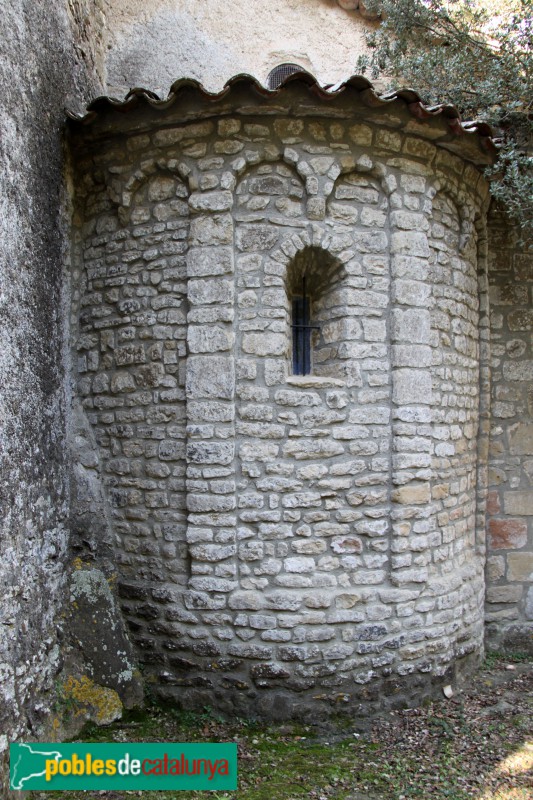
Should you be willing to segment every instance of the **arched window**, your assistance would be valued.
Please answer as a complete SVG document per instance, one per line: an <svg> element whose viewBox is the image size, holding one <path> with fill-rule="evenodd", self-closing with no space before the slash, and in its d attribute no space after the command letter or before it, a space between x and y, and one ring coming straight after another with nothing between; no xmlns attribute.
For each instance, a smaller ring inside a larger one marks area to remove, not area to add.
<svg viewBox="0 0 533 800"><path fill-rule="evenodd" d="M335 376L338 370L338 346L331 334L330 324L337 314L335 294L339 287L342 275L342 265L330 253L317 247L306 247L295 255L288 267L286 279L286 288L291 318L292 368L292 375L308 375Z"/></svg>
<svg viewBox="0 0 533 800"><path fill-rule="evenodd" d="M269 74L267 78L267 87L270 89L277 89L284 81L288 77L293 74L300 72L305 71L303 67L294 63L284 63L274 68Z"/></svg>

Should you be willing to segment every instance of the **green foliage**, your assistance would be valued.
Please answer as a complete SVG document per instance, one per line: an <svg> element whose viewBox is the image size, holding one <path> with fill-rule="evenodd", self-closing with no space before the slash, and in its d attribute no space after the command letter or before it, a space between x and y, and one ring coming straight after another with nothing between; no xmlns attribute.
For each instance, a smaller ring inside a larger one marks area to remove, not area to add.
<svg viewBox="0 0 533 800"><path fill-rule="evenodd" d="M500 651L492 650L487 652L485 656L484 667L487 669L493 669L502 665L528 663L531 659L531 655L526 652L518 651Z"/></svg>
<svg viewBox="0 0 533 800"><path fill-rule="evenodd" d="M384 18L378 29L366 38L371 52L358 58L357 71L371 76L388 78L393 89L408 85L416 89L427 104L454 103L464 119L482 119L492 124L501 140L500 156L497 165L487 171L494 195L521 227L524 238L531 238L533 233L533 22L532 0L373 0L373 8L381 10Z"/></svg>

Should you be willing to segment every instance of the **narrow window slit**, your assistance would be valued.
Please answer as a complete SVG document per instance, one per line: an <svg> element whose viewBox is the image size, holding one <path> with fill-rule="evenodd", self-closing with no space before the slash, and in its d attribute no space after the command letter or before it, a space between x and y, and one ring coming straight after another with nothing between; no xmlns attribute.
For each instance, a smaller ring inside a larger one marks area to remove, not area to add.
<svg viewBox="0 0 533 800"><path fill-rule="evenodd" d="M311 373L311 334L313 330L319 330L320 326L311 324L310 317L310 300L306 291L306 281L305 274L302 278L301 295L293 296L292 305L293 375L306 375Z"/></svg>

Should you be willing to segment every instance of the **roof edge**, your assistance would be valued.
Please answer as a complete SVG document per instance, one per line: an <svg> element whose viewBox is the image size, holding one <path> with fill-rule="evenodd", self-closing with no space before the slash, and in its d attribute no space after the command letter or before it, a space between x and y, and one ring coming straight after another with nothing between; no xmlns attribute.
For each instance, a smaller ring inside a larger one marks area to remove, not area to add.
<svg viewBox="0 0 533 800"><path fill-rule="evenodd" d="M209 92L197 79L181 78L172 83L167 98L162 98L153 91L140 87L132 88L122 100L106 96L99 96L90 102L85 113L77 114L67 109L67 116L72 122L85 126L89 125L100 115L110 111L126 113L143 104L161 112L177 103L184 92L196 91L202 99L215 102L227 98L234 89L241 87L252 90L266 99L277 97L291 84L303 83L312 94L322 101L334 101L349 89L354 89L359 92L364 104L373 108L381 108L400 100L404 102L410 114L421 123L440 117L445 121L451 134L455 137L478 135L481 149L486 153L496 156L499 144L490 125L482 121L463 121L457 108L452 104L426 105L417 91L408 87L381 94L377 92L373 84L362 75L353 75L338 84L322 86L310 72L302 70L286 77L276 89L265 87L257 78L245 73L236 75L229 79L219 92Z"/></svg>

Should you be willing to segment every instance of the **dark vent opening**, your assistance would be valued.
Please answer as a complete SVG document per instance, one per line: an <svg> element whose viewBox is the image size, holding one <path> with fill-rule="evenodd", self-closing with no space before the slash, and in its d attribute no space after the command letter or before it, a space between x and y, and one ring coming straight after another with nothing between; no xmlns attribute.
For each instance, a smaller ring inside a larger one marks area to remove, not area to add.
<svg viewBox="0 0 533 800"><path fill-rule="evenodd" d="M298 72L305 71L303 67L297 64L291 63L285 63L274 68L269 74L267 78L267 87L270 89L277 89L287 77Z"/></svg>

